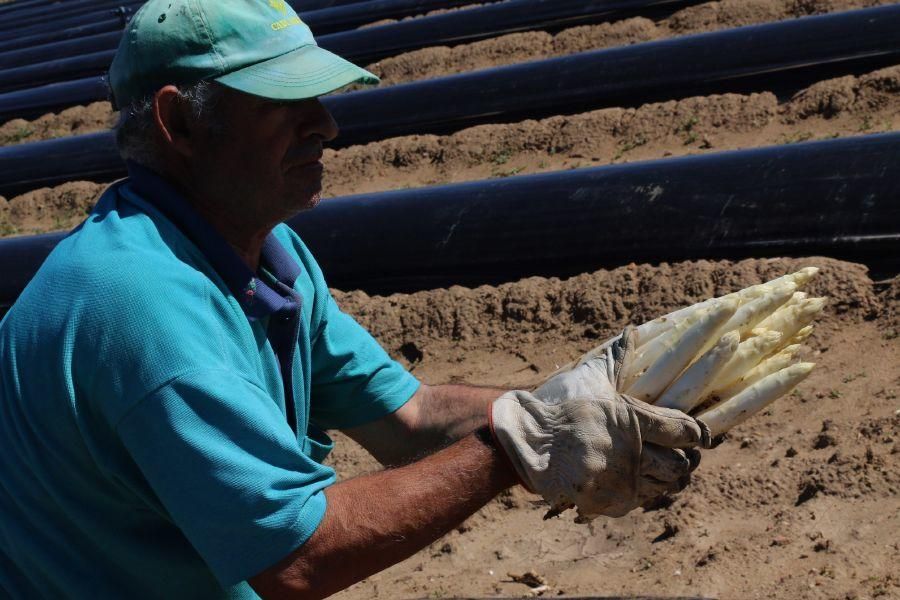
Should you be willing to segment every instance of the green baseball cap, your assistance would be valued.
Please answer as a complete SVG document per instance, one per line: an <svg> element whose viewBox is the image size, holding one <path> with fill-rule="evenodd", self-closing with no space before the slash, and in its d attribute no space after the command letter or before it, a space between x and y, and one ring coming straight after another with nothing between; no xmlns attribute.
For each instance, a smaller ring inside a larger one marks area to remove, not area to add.
<svg viewBox="0 0 900 600"><path fill-rule="evenodd" d="M115 106L123 107L169 84L180 85L193 84L203 80L214 80L228 87L253 95L278 100L298 100L320 96L352 83L376 84L379 80L375 75L318 46L309 28L284 0L148 0L127 25L108 73Z"/></svg>

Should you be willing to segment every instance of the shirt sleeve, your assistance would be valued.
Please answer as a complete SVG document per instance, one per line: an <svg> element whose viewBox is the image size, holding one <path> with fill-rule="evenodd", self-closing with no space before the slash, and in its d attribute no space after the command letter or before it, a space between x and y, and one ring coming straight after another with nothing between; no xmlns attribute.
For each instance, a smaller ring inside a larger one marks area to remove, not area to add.
<svg viewBox="0 0 900 600"><path fill-rule="evenodd" d="M311 421L325 429L342 429L358 426L377 420L399 409L419 388L420 382L398 363L392 359L371 335L349 315L341 311L326 287L326 303L318 334L314 340L312 348Z"/></svg>
<svg viewBox="0 0 900 600"><path fill-rule="evenodd" d="M405 404L420 387L419 381L389 356L374 338L351 316L341 311L330 292L321 269L309 249L294 231L282 223L273 231L295 255L304 268L304 275L298 279L299 292L312 301L308 306L311 318L311 376L310 421L321 429L344 429L369 423L392 413Z"/></svg>
<svg viewBox="0 0 900 600"><path fill-rule="evenodd" d="M168 383L137 403L121 420L117 429L123 442L166 511L208 565L222 586L229 586L253 576L282 559L310 539L325 513L326 501L323 489L335 481L334 471L306 457L279 409L265 392L253 384L224 370L191 372Z"/></svg>

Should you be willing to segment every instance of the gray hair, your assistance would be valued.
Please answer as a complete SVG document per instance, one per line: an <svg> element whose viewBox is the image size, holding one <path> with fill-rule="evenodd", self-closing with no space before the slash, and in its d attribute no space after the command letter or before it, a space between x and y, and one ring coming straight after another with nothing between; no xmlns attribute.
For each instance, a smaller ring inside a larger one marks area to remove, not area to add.
<svg viewBox="0 0 900 600"><path fill-rule="evenodd" d="M153 94L134 101L128 106L122 108L115 128L116 140L119 152L123 159L130 160L159 172L163 170L162 162L155 132L153 109ZM222 123L218 120L215 110L216 105L223 93L224 88L215 82L201 81L191 86L179 86L178 99L186 103L193 118L208 125L215 130L223 130Z"/></svg>

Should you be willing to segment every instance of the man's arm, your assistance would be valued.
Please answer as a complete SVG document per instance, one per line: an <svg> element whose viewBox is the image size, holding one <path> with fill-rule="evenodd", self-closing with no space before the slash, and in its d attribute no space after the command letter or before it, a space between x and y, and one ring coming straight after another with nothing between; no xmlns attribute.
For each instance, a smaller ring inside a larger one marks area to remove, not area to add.
<svg viewBox="0 0 900 600"><path fill-rule="evenodd" d="M327 509L324 519L308 541L280 562L249 580L255 591L264 598L321 598L345 588L408 557L446 533L484 505L497 494L515 483L515 475L494 446L486 427L482 427L453 445L413 464L352 479L326 488Z"/></svg>
<svg viewBox="0 0 900 600"><path fill-rule="evenodd" d="M488 406L507 390L461 385L430 386L423 384L404 406L385 418L344 432L365 448L383 465L394 465L405 464L427 455L460 439L487 423Z"/></svg>

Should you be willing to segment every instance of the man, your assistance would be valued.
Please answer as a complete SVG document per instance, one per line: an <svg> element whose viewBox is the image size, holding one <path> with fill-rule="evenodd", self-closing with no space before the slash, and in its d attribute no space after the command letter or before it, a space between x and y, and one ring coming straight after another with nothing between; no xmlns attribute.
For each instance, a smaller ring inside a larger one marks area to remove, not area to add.
<svg viewBox="0 0 900 600"><path fill-rule="evenodd" d="M422 385L395 363L361 327L335 305L318 266L302 241L281 222L319 202L322 144L337 136L337 126L316 97L354 82L376 82L373 75L316 46L309 30L285 3L275 0L151 0L131 19L110 71L111 88L122 115L117 138L130 176L108 188L87 220L56 248L0 326L0 589L12 597L312 598L326 596L409 556L457 525L501 491L520 481L549 501L555 513L577 504L582 518L624 514L652 496L682 485L697 460L680 450L702 442L702 426L681 413L656 409L618 395L614 385L631 346L628 332L533 392ZM386 465L405 465L338 483L322 461L332 446L325 429L342 429Z"/></svg>

